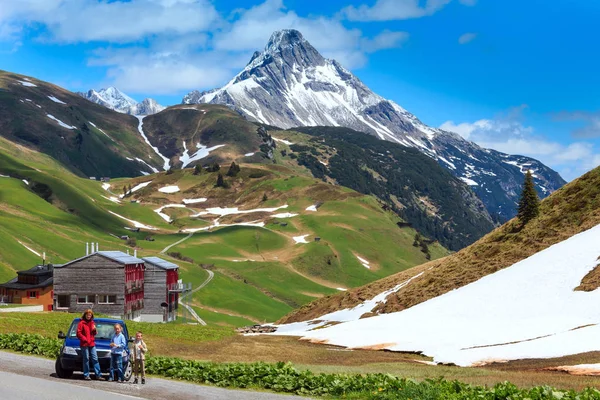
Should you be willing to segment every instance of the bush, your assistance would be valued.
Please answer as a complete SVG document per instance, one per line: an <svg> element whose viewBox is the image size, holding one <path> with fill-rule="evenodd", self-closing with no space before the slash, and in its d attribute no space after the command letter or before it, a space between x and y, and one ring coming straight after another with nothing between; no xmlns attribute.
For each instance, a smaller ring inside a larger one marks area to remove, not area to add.
<svg viewBox="0 0 600 400"><path fill-rule="evenodd" d="M9 334L0 334L0 349L10 350L30 354L39 355L50 358L56 358L59 354L62 343L61 341L57 339L47 338L40 335L21 333L11 333Z"/></svg>

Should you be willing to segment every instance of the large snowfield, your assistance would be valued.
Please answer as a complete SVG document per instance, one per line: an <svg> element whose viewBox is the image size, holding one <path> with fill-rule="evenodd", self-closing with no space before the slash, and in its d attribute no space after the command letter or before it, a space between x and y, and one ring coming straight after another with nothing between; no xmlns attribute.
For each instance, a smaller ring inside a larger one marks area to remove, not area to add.
<svg viewBox="0 0 600 400"><path fill-rule="evenodd" d="M419 352L432 357L436 363L452 363L462 366L471 366L489 362L533 358L550 358L598 350L600 346L600 290L589 292L574 291L586 274L597 266L600 253L600 225L553 246L507 268L485 277L473 283L403 311L364 319L358 319L362 314L371 310L378 301L384 301L383 295L349 310L343 310L317 318L313 321L280 326L276 334L300 336L306 339L352 348L373 348L400 351ZM326 328L311 330L332 321L348 321ZM388 293L410 284L406 281Z"/></svg>

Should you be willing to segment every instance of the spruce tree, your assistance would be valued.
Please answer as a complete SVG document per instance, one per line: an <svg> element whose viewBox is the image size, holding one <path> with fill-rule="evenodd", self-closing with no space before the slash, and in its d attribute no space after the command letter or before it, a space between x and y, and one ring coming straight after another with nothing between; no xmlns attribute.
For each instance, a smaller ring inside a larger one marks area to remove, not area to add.
<svg viewBox="0 0 600 400"><path fill-rule="evenodd" d="M227 176L234 177L240 172L240 167L234 162L233 161L227 173Z"/></svg>
<svg viewBox="0 0 600 400"><path fill-rule="evenodd" d="M538 216L539 212L539 205L540 201L536 192L531 171L528 171L525 177L523 188L518 206L518 212L517 216L522 223L524 225L534 218Z"/></svg>
<svg viewBox="0 0 600 400"><path fill-rule="evenodd" d="M219 187L224 187L224 179L222 174L220 173L219 172L217 179L216 186Z"/></svg>

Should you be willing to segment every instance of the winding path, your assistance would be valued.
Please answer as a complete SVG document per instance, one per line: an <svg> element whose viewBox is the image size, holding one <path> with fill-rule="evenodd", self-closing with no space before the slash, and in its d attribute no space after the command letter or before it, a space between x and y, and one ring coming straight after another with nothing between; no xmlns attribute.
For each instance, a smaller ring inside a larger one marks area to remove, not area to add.
<svg viewBox="0 0 600 400"><path fill-rule="evenodd" d="M160 254L164 254L173 247L180 244L188 239L192 237L193 233L189 233L186 237L164 248L160 253Z"/></svg>
<svg viewBox="0 0 600 400"><path fill-rule="evenodd" d="M179 304L186 309L199 324L206 326L207 324L204 320L200 318L193 308L187 304L182 301L191 296L196 292L203 288L212 280L214 276L214 271L206 270L208 274L208 278L200 285L196 288L191 291L186 295L179 298ZM192 237L194 233L189 233L187 236L176 242L164 248L159 254L164 254L173 247L178 245Z"/></svg>

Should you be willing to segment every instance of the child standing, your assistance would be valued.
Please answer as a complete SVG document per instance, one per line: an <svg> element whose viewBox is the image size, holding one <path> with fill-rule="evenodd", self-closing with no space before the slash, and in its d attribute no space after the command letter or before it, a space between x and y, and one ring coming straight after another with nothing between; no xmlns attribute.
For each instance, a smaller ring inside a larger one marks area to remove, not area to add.
<svg viewBox="0 0 600 400"><path fill-rule="evenodd" d="M114 334L111 340L110 346L111 348L111 361L110 368L109 381L113 381L115 379L114 374L117 373L117 378L119 383L124 383L123 358L123 353L127 346L127 341L124 336L122 332L122 326L119 324L114 324Z"/></svg>
<svg viewBox="0 0 600 400"><path fill-rule="evenodd" d="M136 338L133 347L133 370L135 378L133 383L136 384L138 383L138 377L141 373L141 383L145 385L145 355L148 350L143 338L142 332L138 331L136 334Z"/></svg>

